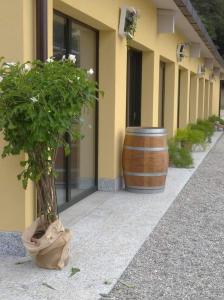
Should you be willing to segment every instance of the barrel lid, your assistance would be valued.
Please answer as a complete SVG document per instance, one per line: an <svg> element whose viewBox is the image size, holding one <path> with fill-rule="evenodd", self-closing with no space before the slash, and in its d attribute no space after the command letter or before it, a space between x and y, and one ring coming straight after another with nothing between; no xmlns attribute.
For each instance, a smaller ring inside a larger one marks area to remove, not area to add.
<svg viewBox="0 0 224 300"><path fill-rule="evenodd" d="M127 127L126 130L127 133L145 134L167 134L167 130L165 128L157 127Z"/></svg>

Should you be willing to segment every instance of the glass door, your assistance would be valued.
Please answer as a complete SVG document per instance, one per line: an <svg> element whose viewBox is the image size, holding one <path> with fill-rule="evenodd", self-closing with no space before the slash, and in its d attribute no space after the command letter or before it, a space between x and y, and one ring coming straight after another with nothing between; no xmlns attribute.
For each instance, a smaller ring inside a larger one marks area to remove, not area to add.
<svg viewBox="0 0 224 300"><path fill-rule="evenodd" d="M63 209L85 197L89 194L96 190L96 133L96 107L83 110L80 122L78 125L81 135L85 137L76 143L70 141L68 136L66 137L71 146L71 154L67 157L65 157L63 149L59 147L56 162L56 171L59 173L56 181L56 186L59 210ZM54 58L59 59L64 55L68 56L70 54L76 55L76 65L87 70L91 68L94 70L94 74L90 76L93 80L97 80L96 76L97 72L97 32L92 29L81 24L70 18L59 13L55 12L54 15Z"/></svg>

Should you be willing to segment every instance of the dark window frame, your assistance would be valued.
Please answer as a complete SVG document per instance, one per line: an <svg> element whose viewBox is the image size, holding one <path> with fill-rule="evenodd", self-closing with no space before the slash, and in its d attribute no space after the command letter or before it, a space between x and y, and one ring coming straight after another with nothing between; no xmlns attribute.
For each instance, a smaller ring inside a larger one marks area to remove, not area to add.
<svg viewBox="0 0 224 300"><path fill-rule="evenodd" d="M139 50L132 47L128 47L127 52L127 82L126 89L127 93L126 100L126 127L139 126L141 126L141 118L142 98L142 69L143 59L143 55L142 51ZM130 110L132 110L132 106L137 103L130 103L130 95L131 81L132 79L130 75L131 75L131 55L134 55L132 54L139 55L138 60L139 58L140 63L139 67L138 65L140 72L139 70L140 75L141 75L139 79L139 83L136 88L139 90L140 97L140 101L138 101L139 106L138 108L139 120L138 124L131 125L133 124L130 124L136 122L130 118Z"/></svg>
<svg viewBox="0 0 224 300"><path fill-rule="evenodd" d="M160 104L161 106L161 111L158 112L162 114L159 117L161 127L164 128L165 124L165 98L166 82L166 62L165 62L161 60L160 63L160 72L161 70L162 68L162 72L159 74L163 77L159 79L162 80L162 91L161 100L162 100Z"/></svg>
<svg viewBox="0 0 224 300"><path fill-rule="evenodd" d="M181 81L182 71L183 70L179 69L178 74L178 94L177 109L177 129L181 128L180 127L180 114L181 98Z"/></svg>

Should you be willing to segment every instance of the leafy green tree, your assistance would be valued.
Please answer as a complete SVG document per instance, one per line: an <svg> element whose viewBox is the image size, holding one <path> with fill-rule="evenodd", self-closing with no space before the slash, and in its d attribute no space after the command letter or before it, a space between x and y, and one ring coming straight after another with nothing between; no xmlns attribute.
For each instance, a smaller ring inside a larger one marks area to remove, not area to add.
<svg viewBox="0 0 224 300"><path fill-rule="evenodd" d="M6 144L3 150L2 156L15 155L25 152L27 155L27 159L20 162L23 171L18 175L18 179L22 180L23 187L26 188L29 180L34 181L37 191L38 215L44 215L46 224L53 222L57 217L55 182L55 175L54 167L58 146L64 146L66 155L70 152L70 147L65 138L65 134L70 135L71 140L77 140L80 136L79 124L83 108L90 108L97 99L97 94L98 90L96 82L90 79L93 70L88 71L75 67L75 56L70 55L68 59L64 59L61 61L56 61L49 59L45 63L40 61L28 62L26 64L14 63L5 63L1 58L0 63L0 129L3 133Z"/></svg>
<svg viewBox="0 0 224 300"><path fill-rule="evenodd" d="M191 0L191 1L193 5L194 6L206 27L210 35L217 47L221 55L224 57L224 1L222 0Z"/></svg>

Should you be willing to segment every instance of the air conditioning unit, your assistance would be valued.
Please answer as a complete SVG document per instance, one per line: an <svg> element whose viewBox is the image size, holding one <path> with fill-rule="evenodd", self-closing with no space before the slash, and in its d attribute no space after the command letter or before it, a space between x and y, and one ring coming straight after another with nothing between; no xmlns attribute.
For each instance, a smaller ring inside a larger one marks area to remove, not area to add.
<svg viewBox="0 0 224 300"><path fill-rule="evenodd" d="M178 44L177 47L177 61L180 62L186 57L187 57L186 53L185 52L187 47L189 47L189 44L187 43L180 43L182 44Z"/></svg>
<svg viewBox="0 0 224 300"><path fill-rule="evenodd" d="M206 70L205 65L198 65L198 69L197 74L199 77L203 77L205 74Z"/></svg>

